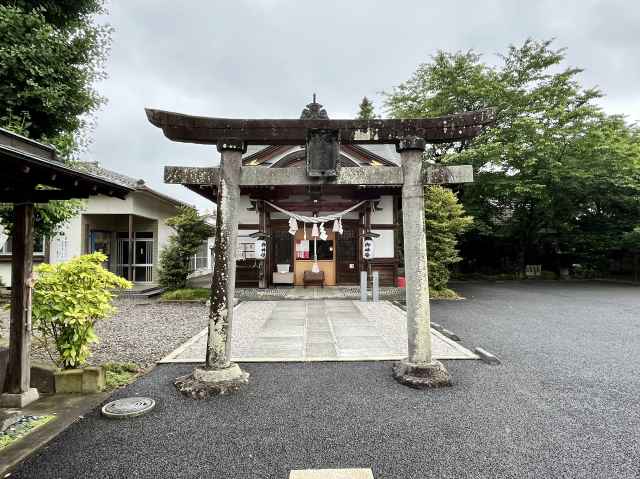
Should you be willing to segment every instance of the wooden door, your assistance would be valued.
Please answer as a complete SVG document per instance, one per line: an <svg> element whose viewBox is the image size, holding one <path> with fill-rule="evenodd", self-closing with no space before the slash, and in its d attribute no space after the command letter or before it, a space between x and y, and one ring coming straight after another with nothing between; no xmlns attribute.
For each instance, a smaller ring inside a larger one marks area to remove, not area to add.
<svg viewBox="0 0 640 479"><path fill-rule="evenodd" d="M359 284L359 270L358 266L359 262L358 220L343 220L343 234L336 233L336 280L338 284Z"/></svg>

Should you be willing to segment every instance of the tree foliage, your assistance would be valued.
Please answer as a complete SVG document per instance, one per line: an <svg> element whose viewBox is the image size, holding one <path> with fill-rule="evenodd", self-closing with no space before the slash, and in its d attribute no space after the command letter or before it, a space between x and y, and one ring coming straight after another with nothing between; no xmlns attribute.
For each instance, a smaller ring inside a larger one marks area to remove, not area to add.
<svg viewBox="0 0 640 479"><path fill-rule="evenodd" d="M427 186L425 190L425 212L427 251L429 272L429 285L431 289L438 291L446 289L450 274L451 266L461 260L456 248L459 235L469 228L474 220L469 216L465 215L464 208L459 202L457 196L451 190L438 186Z"/></svg>
<svg viewBox="0 0 640 479"><path fill-rule="evenodd" d="M397 118L435 116L493 107L496 112L496 124L471 142L439 145L427 152L430 157L440 162L473 164L476 182L462 187L461 197L466 209L475 219L473 234L467 235L471 240L508 241L517 255L516 262L521 271L528 262L535 261L543 245L549 246L556 257L563 253L579 261L598 262L640 218L640 131L621 117L604 114L595 101L603 95L596 88L583 88L579 81L580 68L564 67L565 50L552 48L552 42L528 40L520 46L510 46L505 54L499 56L497 64L485 63L476 52L447 53L440 51L427 63L420 65L411 78L386 95L386 105L391 115Z"/></svg>
<svg viewBox="0 0 640 479"><path fill-rule="evenodd" d="M357 117L358 119L367 120L376 118L374 104L365 96L362 100L359 106L359 112Z"/></svg>
<svg viewBox="0 0 640 479"><path fill-rule="evenodd" d="M65 223L78 214L83 210L85 203L81 200L68 200L62 201L57 200L48 202L46 205L39 205L34 208L34 230L38 236L42 236L50 238L61 230ZM0 222L9 234L11 234L15 220L15 213L12 205L0 205Z"/></svg>
<svg viewBox="0 0 640 479"><path fill-rule="evenodd" d="M103 77L103 66L109 42L110 27L95 24L94 15L102 12L102 1L53 1L17 0L5 2L0 7L0 125L7 126L21 124L28 137L38 140L47 140L64 146L69 136L76 135L85 125L85 115L96 110L103 100L94 89L94 82Z"/></svg>
<svg viewBox="0 0 640 479"><path fill-rule="evenodd" d="M110 27L95 23L96 15L104 13L103 0L0 0L0 126L35 140L53 144L59 151L63 160L73 160L86 143L87 123L89 116L104 102L94 88L95 81L104 77L103 65L109 45ZM38 235L50 235L82 208L83 203L74 200L53 202L36 207L35 227ZM12 206L0 204L0 221L10 230L12 226Z"/></svg>
<svg viewBox="0 0 640 479"><path fill-rule="evenodd" d="M90 355L90 345L98 341L94 328L95 323L113 313L115 309L112 304L114 288L131 288L131 283L105 269L102 265L108 258L102 253L94 253L74 258L65 262L53 265L44 263L37 268L38 275L33 294L32 310L33 326L45 339L47 344L52 341L58 354L58 358L51 357L63 368L75 368L84 364Z"/></svg>
<svg viewBox="0 0 640 479"><path fill-rule="evenodd" d="M186 286L188 276L191 271L190 262L202 243L214 234L214 228L202 219L195 208L185 206L181 208L179 214L167 220L167 224L175 230L176 234L170 237L168 243L162 251L160 257L160 284L170 290L182 289Z"/></svg>

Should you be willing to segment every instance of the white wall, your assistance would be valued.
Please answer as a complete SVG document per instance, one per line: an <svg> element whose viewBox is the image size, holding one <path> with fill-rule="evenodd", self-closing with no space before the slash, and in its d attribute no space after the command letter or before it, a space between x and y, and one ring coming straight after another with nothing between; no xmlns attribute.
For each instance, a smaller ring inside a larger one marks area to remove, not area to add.
<svg viewBox="0 0 640 479"><path fill-rule="evenodd" d="M375 254L375 258L394 258L394 234L393 230L372 230L372 232L380 234L380 237L374 239Z"/></svg>
<svg viewBox="0 0 640 479"><path fill-rule="evenodd" d="M0 278L2 279L2 283L6 286L10 286L11 282L11 263L9 262L4 262L0 263Z"/></svg>
<svg viewBox="0 0 640 479"><path fill-rule="evenodd" d="M259 224L259 216L257 211L247 211L247 208L251 207L250 197L247 195L241 195L239 200L238 221L239 224Z"/></svg>
<svg viewBox="0 0 640 479"><path fill-rule="evenodd" d="M372 213L371 220L371 224L393 224L393 196L381 196L380 201L378 207L382 208L382 211L376 211Z"/></svg>

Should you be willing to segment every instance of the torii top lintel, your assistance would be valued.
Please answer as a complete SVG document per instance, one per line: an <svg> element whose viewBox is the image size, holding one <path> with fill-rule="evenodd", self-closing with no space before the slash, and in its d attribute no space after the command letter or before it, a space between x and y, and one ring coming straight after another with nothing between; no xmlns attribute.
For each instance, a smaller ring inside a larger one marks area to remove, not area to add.
<svg viewBox="0 0 640 479"><path fill-rule="evenodd" d="M495 112L490 109L473 112L467 112L434 118L414 119L373 119L369 120L347 119L232 119L195 116L153 109L145 109L149 122L162 129L165 136L173 141L203 144L216 144L221 141L232 140L258 145L294 145L305 144L308 130L319 129L339 130L341 144L396 144L403 139L411 137L423 138L427 143L441 143L469 139L476 136L486 127L495 122Z"/></svg>

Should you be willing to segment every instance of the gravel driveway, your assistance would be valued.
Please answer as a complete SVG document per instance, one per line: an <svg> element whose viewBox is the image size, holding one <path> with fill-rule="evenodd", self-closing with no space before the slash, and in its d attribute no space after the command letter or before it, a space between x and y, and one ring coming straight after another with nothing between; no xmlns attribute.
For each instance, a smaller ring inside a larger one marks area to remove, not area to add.
<svg viewBox="0 0 640 479"><path fill-rule="evenodd" d="M89 360L90 364L103 364L107 362L132 362L144 368L149 367L205 327L207 323L207 307L200 303L164 303L156 301L122 298L117 298L114 303L117 309L116 315L97 323L96 330L100 342L91 346L93 353ZM8 333L8 313L3 312L0 318L0 333ZM47 360L49 356L34 343L33 358Z"/></svg>

